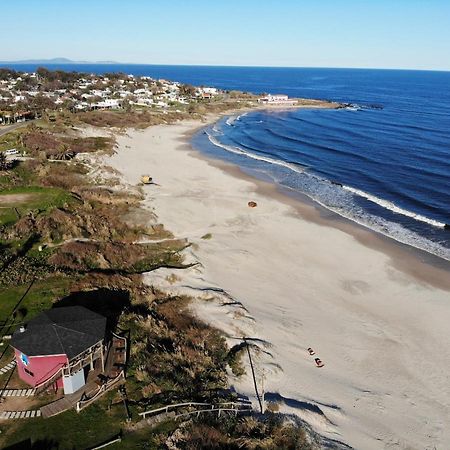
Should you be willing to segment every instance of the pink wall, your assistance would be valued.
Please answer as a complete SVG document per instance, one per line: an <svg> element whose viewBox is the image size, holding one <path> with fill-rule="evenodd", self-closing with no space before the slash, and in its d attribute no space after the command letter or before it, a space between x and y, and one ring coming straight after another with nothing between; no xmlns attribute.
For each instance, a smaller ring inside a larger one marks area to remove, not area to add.
<svg viewBox="0 0 450 450"><path fill-rule="evenodd" d="M29 363L27 366L22 362L21 356L21 352L15 349L15 354L19 377L28 384L34 387L38 384L40 384L48 379L61 368L63 364L67 363L68 359L66 355L46 356L40 356L28 357ZM59 378L57 382L58 388L63 386L62 378ZM25 368L34 375L32 376L25 371Z"/></svg>

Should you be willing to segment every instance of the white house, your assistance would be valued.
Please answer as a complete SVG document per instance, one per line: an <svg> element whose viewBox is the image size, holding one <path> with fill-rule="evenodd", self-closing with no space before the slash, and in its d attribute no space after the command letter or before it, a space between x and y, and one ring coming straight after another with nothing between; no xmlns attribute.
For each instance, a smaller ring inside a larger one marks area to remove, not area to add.
<svg viewBox="0 0 450 450"><path fill-rule="evenodd" d="M202 93L213 95L217 95L219 92L217 88L211 87L203 87L200 89Z"/></svg>
<svg viewBox="0 0 450 450"><path fill-rule="evenodd" d="M297 101L296 100L288 99L290 98L286 95L280 94L275 95L269 94L259 99L258 100L259 103L271 104L273 105L277 104L286 105L292 105L297 103Z"/></svg>
<svg viewBox="0 0 450 450"><path fill-rule="evenodd" d="M91 104L94 109L111 109L120 108L120 104L118 99L106 99L96 103Z"/></svg>

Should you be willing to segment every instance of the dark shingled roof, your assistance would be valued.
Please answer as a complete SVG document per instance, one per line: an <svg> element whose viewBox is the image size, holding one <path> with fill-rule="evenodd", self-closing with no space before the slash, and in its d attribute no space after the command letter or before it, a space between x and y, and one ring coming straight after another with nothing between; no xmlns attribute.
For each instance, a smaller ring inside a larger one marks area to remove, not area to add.
<svg viewBox="0 0 450 450"><path fill-rule="evenodd" d="M18 350L28 356L37 356L66 354L70 360L101 340L105 338L106 318L81 306L70 306L51 309L42 313L27 323L24 333L17 330L12 336L11 345Z"/></svg>

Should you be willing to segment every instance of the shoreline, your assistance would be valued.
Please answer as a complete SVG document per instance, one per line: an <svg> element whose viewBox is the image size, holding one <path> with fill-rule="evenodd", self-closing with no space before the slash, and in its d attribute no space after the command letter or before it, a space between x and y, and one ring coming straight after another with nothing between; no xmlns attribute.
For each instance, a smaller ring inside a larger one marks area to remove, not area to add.
<svg viewBox="0 0 450 450"><path fill-rule="evenodd" d="M180 142L191 155L207 162L212 166L218 168L235 177L254 183L257 192L270 196L294 208L297 214L304 219L311 221L320 225L333 227L345 232L362 244L374 250L382 252L391 258L393 266L413 276L418 280L446 290L450 291L450 261L440 257L432 253L399 241L392 237L343 216L321 205L306 195L269 181L265 181L244 171L239 165L228 162L221 159L207 156L199 149L193 146L191 142L192 137L206 127L212 125L222 118L233 115L239 112L250 112L256 110L264 110L268 108L245 108L208 116L203 124L190 130L180 138ZM295 108L302 109L302 105Z"/></svg>
<svg viewBox="0 0 450 450"><path fill-rule="evenodd" d="M117 153L103 161L122 173L122 180L134 190L140 176L148 170L158 185L143 187L143 206L152 211L176 238L187 238L193 245L184 252L187 262L200 262L200 266L181 271L159 270L144 275L148 283L175 294L186 294L199 299L193 307L200 317L223 331L231 348L243 335L254 339L258 380L265 377L267 399L277 403L281 411L298 415L320 433L358 448L381 449L395 441L404 447L421 449L431 445L439 446L450 438L445 422L450 419L447 407L445 367L450 364L450 340L446 332L450 308L443 270L418 260L414 265L403 248L393 249L402 255L397 259L411 270L405 271L391 262L393 258L379 249L381 238L370 230L361 229L359 239L344 229L331 225L342 221L321 217L315 205L302 204L277 190L276 186L243 174L237 166L205 158L189 145L190 136L205 126L206 122L192 121L148 128L144 131L129 131L129 136L119 136ZM231 386L254 401L254 390L248 373L240 378L230 377ZM326 365L318 370L306 350L311 345ZM376 250L358 240L375 240ZM251 199L259 205L253 209L246 205ZM343 227L356 228L352 223Z"/></svg>

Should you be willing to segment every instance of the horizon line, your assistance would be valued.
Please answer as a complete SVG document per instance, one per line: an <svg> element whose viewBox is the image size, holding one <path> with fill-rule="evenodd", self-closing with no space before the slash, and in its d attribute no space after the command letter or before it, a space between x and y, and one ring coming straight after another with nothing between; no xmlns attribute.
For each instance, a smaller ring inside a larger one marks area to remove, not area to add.
<svg viewBox="0 0 450 450"><path fill-rule="evenodd" d="M191 63L193 64L159 63L125 62L107 61L77 61L66 58L52 58L40 60L38 59L11 61L0 61L0 66L4 64L13 65L40 65L38 64L65 65L69 66L72 65L122 65L161 66L182 67L213 67L246 68L303 69L324 69L347 70L380 70L403 71L415 71L438 72L442 72L446 73L450 72L450 68L446 69L425 68L379 67L364 67L358 66L356 67L333 66L295 66L273 65L261 65L257 64L253 65L221 64ZM64 62L52 62L57 59L64 59Z"/></svg>

